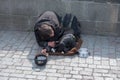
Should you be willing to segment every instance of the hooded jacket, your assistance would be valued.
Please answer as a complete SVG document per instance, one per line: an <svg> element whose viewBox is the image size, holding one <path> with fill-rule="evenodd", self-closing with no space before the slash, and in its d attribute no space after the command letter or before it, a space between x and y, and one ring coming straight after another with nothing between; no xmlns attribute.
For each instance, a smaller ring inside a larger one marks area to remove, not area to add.
<svg viewBox="0 0 120 80"><path fill-rule="evenodd" d="M46 47L47 46L47 42L52 40L55 41L56 41L63 35L64 31L61 26L60 24L60 20L59 22L57 14L53 13L55 12L49 11L45 11L47 12L42 13L39 17L35 25L34 30L36 39L39 46ZM49 39L48 41L43 40L40 38L38 32L37 34L38 27L41 27L39 26L43 24L46 24L51 26L54 31L54 37Z"/></svg>

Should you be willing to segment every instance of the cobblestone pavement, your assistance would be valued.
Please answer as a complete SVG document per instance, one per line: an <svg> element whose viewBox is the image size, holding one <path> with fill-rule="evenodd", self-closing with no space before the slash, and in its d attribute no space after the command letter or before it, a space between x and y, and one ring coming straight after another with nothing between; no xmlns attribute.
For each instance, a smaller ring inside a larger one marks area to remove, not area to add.
<svg viewBox="0 0 120 80"><path fill-rule="evenodd" d="M88 58L81 58L77 56L79 55L69 56L49 56L47 65L42 67L39 67L35 65L33 59L34 59L34 55L40 51L40 49L37 44L35 40L34 33L30 32L9 31L8 31L0 31L0 80L120 80L120 37L113 37L86 35L82 35L83 42L82 47L88 48L91 54Z"/></svg>

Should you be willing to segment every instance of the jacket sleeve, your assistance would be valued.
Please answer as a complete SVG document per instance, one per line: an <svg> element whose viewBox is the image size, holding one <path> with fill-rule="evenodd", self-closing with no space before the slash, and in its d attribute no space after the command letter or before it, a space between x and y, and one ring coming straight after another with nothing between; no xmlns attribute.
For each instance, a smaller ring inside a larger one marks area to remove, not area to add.
<svg viewBox="0 0 120 80"><path fill-rule="evenodd" d="M48 44L48 42L44 41L42 41L36 31L34 31L36 40L39 46L44 47L46 47Z"/></svg>

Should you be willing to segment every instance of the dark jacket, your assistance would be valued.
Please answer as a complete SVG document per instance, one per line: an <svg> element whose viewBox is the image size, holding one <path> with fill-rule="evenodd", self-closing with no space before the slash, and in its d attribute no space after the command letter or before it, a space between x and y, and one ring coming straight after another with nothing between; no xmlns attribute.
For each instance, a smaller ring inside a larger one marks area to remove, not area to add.
<svg viewBox="0 0 120 80"><path fill-rule="evenodd" d="M58 17L54 12L50 11L47 11L45 12L39 16L39 17L35 25L34 29L35 35L37 42L39 45L39 46L46 47L47 46L47 42L50 40L51 40L57 41L59 37L60 38L63 34L64 32L65 31L61 28L60 23L58 19ZM55 36L54 37L49 39L49 40L42 40L38 33L37 32L37 28L40 27L41 24L47 24L51 26L52 26L52 27L54 31Z"/></svg>

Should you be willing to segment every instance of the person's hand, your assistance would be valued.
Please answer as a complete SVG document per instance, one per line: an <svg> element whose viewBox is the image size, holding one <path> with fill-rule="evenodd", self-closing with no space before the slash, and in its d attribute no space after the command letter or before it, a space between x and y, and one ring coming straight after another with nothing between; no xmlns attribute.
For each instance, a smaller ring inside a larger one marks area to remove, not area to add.
<svg viewBox="0 0 120 80"><path fill-rule="evenodd" d="M43 54L47 56L48 56L48 54L46 49L42 49L41 52Z"/></svg>
<svg viewBox="0 0 120 80"><path fill-rule="evenodd" d="M42 49L41 52L42 54L46 54L47 49L46 51L46 49Z"/></svg>
<svg viewBox="0 0 120 80"><path fill-rule="evenodd" d="M49 43L48 41L48 46L53 47L55 47L55 41L50 41Z"/></svg>

